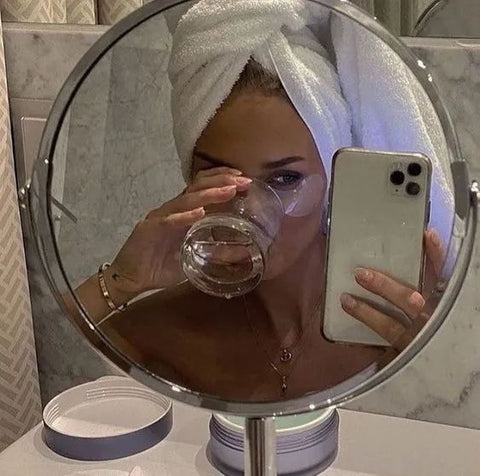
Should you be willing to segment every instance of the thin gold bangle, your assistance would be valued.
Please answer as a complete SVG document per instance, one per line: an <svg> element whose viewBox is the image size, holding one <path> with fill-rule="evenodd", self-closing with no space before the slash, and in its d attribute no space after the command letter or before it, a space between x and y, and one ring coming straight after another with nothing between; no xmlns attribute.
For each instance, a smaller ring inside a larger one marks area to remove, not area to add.
<svg viewBox="0 0 480 476"><path fill-rule="evenodd" d="M127 304L123 304L118 306L114 303L111 297L105 282L104 272L111 266L110 263L105 263L100 266L98 273L98 278L100 289L105 300L110 309L117 312L123 312L127 308Z"/></svg>

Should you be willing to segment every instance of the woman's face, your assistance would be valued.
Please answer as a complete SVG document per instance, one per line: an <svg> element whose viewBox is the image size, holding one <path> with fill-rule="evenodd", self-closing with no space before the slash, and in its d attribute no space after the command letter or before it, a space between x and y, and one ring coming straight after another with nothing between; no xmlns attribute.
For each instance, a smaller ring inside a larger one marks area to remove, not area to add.
<svg viewBox="0 0 480 476"><path fill-rule="evenodd" d="M211 121L198 140L195 148L193 164L193 175L199 171L219 166L228 166L242 171L245 176L263 181L283 196L306 182L314 182L314 192L310 194L308 208L303 207L303 212L294 216L285 215L278 234L270 251L267 271L263 279L270 279L287 271L314 242L321 230L322 214L326 189L326 178L324 168L316 146L310 132L294 108L285 99L275 96L266 97L260 93L251 93L245 92L228 99Z"/></svg>

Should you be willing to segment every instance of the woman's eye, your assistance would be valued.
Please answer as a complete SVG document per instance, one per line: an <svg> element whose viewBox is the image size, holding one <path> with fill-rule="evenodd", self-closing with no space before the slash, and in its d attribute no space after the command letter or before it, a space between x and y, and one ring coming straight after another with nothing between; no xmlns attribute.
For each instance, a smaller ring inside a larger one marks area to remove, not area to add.
<svg viewBox="0 0 480 476"><path fill-rule="evenodd" d="M272 177L270 177L267 183L272 187L276 189L284 190L288 190L294 188L303 180L304 176L297 172L283 172L279 173Z"/></svg>

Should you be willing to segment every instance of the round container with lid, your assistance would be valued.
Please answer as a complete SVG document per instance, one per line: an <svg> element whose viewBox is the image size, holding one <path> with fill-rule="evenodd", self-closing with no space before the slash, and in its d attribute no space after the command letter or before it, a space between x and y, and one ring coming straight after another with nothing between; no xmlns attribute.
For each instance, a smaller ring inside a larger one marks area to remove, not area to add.
<svg viewBox="0 0 480 476"><path fill-rule="evenodd" d="M44 430L42 436L47 446L55 452L68 458L87 461L109 460L133 455L154 446L165 438L173 426L172 401L127 377L105 377L98 380L74 387L53 398L46 406L43 413Z"/></svg>
<svg viewBox="0 0 480 476"><path fill-rule="evenodd" d="M288 417L281 417L276 419L277 444L277 470L279 475L302 476L317 475L329 467L335 459L338 451L338 433L339 421L338 412L332 408L326 410ZM244 473L244 418L214 414L210 421L210 439L208 447L208 455L212 464L226 476L238 476Z"/></svg>

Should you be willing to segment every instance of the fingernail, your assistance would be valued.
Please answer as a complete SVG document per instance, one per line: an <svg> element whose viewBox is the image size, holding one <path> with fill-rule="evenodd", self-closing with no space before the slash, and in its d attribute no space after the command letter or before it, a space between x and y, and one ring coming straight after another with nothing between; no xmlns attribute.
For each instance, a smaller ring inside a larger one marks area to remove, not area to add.
<svg viewBox="0 0 480 476"><path fill-rule="evenodd" d="M354 309L357 305L357 300L352 297L351 295L347 294L342 294L341 299L340 299L342 304L345 308L352 309Z"/></svg>
<svg viewBox="0 0 480 476"><path fill-rule="evenodd" d="M422 295L416 291L412 293L408 299L408 300L409 305L416 307L421 308L425 305L425 301Z"/></svg>
<svg viewBox="0 0 480 476"><path fill-rule="evenodd" d="M430 238L432 243L435 247L439 247L441 246L441 242L439 237L435 231L431 231L430 234Z"/></svg>
<svg viewBox="0 0 480 476"><path fill-rule="evenodd" d="M252 179L245 177L236 177L235 180L237 184L242 185L246 185L252 183Z"/></svg>
<svg viewBox="0 0 480 476"><path fill-rule="evenodd" d="M372 281L373 277L373 273L369 270L362 268L357 268L354 272L356 278L359 282L367 284Z"/></svg>
<svg viewBox="0 0 480 476"><path fill-rule="evenodd" d="M230 169L231 173L234 175L242 175L243 173L242 171L235 169Z"/></svg>
<svg viewBox="0 0 480 476"><path fill-rule="evenodd" d="M203 216L205 213L205 209L203 207L199 207L201 208L198 208L194 210L193 209L193 214L196 215L197 215Z"/></svg>

